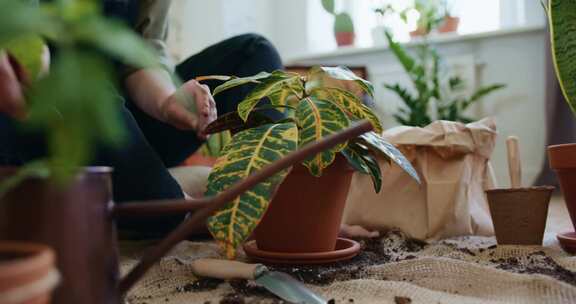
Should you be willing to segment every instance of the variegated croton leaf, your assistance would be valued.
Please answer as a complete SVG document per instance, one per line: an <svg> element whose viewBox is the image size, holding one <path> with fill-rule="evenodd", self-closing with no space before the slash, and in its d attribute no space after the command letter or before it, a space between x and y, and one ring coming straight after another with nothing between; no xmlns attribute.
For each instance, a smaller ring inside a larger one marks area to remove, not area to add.
<svg viewBox="0 0 576 304"><path fill-rule="evenodd" d="M364 134L359 137L359 141L375 152L378 153L386 159L388 159L392 161L398 165L419 183L420 183L420 179L415 169L402 153L393 145L388 142L383 138L379 135L374 132L369 132Z"/></svg>
<svg viewBox="0 0 576 304"><path fill-rule="evenodd" d="M352 71L345 67L315 67L310 70L308 77L309 81L313 81L319 77L327 76L333 79L347 81L353 81L357 85L366 93L373 98L374 96L374 88L372 83L361 78L354 74Z"/></svg>
<svg viewBox="0 0 576 304"><path fill-rule="evenodd" d="M270 124L246 130L236 134L231 141L223 150L209 177L206 195L213 196L223 191L257 171L297 149L298 131L295 123L284 123L280 124ZM268 206L270 200L277 187L283 181L289 170L284 170L251 189L227 204L224 208L208 219L208 229L225 250L227 257L231 259L235 256L237 247L250 235L261 219Z"/></svg>
<svg viewBox="0 0 576 304"><path fill-rule="evenodd" d="M331 102L317 99L312 97L308 97L300 101L296 110L296 120L299 127L299 146L303 146L318 141L324 137L338 132L348 127L350 122L346 114L340 108ZM330 165L335 160L335 153L340 152L346 147L347 143L342 143L332 148L324 151L303 162L304 166L308 168L310 173L315 176L321 176L322 170Z"/></svg>
<svg viewBox="0 0 576 304"><path fill-rule="evenodd" d="M369 108L354 94L340 88L328 87L314 88L310 93L310 95L322 100L326 100L331 101L340 107L344 111L350 114L350 117L355 120L361 120L366 119L370 122L377 133L381 133L383 130L379 119L370 108Z"/></svg>
<svg viewBox="0 0 576 304"><path fill-rule="evenodd" d="M372 179L376 193L380 192L382 185L382 176L380 167L377 161L374 156L370 153L369 149L361 144L356 142L351 142L341 153L345 156L351 166L356 170L361 173L370 175Z"/></svg>

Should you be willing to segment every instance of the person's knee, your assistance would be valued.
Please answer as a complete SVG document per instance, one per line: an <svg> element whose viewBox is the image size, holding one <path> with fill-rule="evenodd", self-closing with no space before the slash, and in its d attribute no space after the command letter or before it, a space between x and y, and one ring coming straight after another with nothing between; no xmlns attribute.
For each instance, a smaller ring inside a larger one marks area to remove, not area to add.
<svg viewBox="0 0 576 304"><path fill-rule="evenodd" d="M253 33L248 33L233 37L236 39L244 46L244 50L250 53L259 57L263 56L266 57L273 57L278 59L279 62L280 58L277 50L271 41L265 37L259 34Z"/></svg>

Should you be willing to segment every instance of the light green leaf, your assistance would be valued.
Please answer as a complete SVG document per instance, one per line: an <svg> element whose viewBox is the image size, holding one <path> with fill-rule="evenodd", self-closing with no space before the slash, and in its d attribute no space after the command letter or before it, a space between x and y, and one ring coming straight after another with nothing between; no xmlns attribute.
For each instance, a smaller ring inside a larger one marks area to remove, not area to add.
<svg viewBox="0 0 576 304"><path fill-rule="evenodd" d="M321 0L322 5L325 10L329 13L334 14L335 12L335 0Z"/></svg>
<svg viewBox="0 0 576 304"><path fill-rule="evenodd" d="M383 157L392 161L398 165L419 183L420 183L420 179L416 171L412 165L398 149L393 145L389 143L385 140L379 135L373 132L369 132L360 136L360 141L373 151L382 155Z"/></svg>
<svg viewBox="0 0 576 304"><path fill-rule="evenodd" d="M352 81L358 85L362 90L368 94L373 98L374 96L374 88L372 83L357 76L352 71L345 67L313 67L310 72L309 78L313 78L317 75L325 75L329 77L337 80Z"/></svg>
<svg viewBox="0 0 576 304"><path fill-rule="evenodd" d="M8 42L4 47L11 56L13 56L22 67L30 81L34 80L39 76L43 66L43 52L45 47L46 47L42 38L36 35L25 35Z"/></svg>
<svg viewBox="0 0 576 304"><path fill-rule="evenodd" d="M383 129L379 119L357 96L345 90L339 88L325 87L313 89L309 94L319 99L333 102L342 108L346 112L350 113L355 120L361 120L365 119L369 120L376 132L381 133Z"/></svg>
<svg viewBox="0 0 576 304"><path fill-rule="evenodd" d="M370 175L374 185L375 192L378 193L380 192L382 185L382 176L380 167L376 159L372 156L367 148L357 143L351 143L341 152L346 158L351 166L358 171L364 174Z"/></svg>
<svg viewBox="0 0 576 304"><path fill-rule="evenodd" d="M270 77L271 75L270 73L266 72L261 72L257 74L252 76L239 78L238 77L234 77L223 84L219 86L214 89L213 95L217 95L222 92L238 86L240 86L249 83L259 83L261 79L262 80Z"/></svg>
<svg viewBox="0 0 576 304"><path fill-rule="evenodd" d="M254 108L263 98L275 95L281 90L285 90L287 85L300 77L299 75L280 71L277 71L272 73L270 77L261 80L261 81L251 92L238 106L238 115L245 121L247 120L250 113Z"/></svg>
<svg viewBox="0 0 576 304"><path fill-rule="evenodd" d="M246 130L236 134L222 152L209 177L207 196L214 196L246 178L252 174L297 149L298 130L294 123L283 123L281 124L270 124ZM261 220L276 189L288 173L288 170L284 170L246 192L229 203L208 220L208 229L214 237L225 250L227 257L231 259L235 256L237 247L244 242Z"/></svg>
<svg viewBox="0 0 576 304"><path fill-rule="evenodd" d="M306 98L301 101L296 110L296 120L300 129L299 138L299 146L302 147L314 142L318 141L324 137L338 132L348 127L350 122L346 114L337 106L330 102L320 100L313 98ZM328 167L335 160L335 153L339 152L345 148L348 143L342 143L332 148L324 151L303 162L304 166L306 166L311 174L315 176L321 176L323 169Z"/></svg>

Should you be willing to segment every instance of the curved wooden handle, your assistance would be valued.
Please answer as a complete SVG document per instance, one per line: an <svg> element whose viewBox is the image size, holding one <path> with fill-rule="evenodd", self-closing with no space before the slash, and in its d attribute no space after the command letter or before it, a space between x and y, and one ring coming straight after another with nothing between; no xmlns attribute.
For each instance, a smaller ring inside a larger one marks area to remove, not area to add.
<svg viewBox="0 0 576 304"><path fill-rule="evenodd" d="M510 179L511 188L522 188L521 175L521 166L518 137L514 136L509 136L506 141L507 147L507 151L508 163Z"/></svg>
<svg viewBox="0 0 576 304"><path fill-rule="evenodd" d="M235 279L240 279L255 280L255 272L259 264L249 264L236 261L213 259L199 259L192 262L191 267L194 274L199 276L226 280Z"/></svg>

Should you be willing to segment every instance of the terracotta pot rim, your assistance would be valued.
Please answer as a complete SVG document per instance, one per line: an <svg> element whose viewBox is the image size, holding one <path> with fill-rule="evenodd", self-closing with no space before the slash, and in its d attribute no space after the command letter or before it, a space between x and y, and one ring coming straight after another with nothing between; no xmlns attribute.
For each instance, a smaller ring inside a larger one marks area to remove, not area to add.
<svg viewBox="0 0 576 304"><path fill-rule="evenodd" d="M513 188L502 188L486 190L486 193L505 193L524 192L538 191L547 192L554 191L556 187L552 186L532 186L534 187Z"/></svg>
<svg viewBox="0 0 576 304"><path fill-rule="evenodd" d="M16 275L35 271L40 268L44 268L49 267L55 263L55 255L53 250L49 247L45 245L34 243L0 241L0 254L5 253L16 255L17 257L5 261L0 259L0 280L12 277Z"/></svg>
<svg viewBox="0 0 576 304"><path fill-rule="evenodd" d="M251 241L244 244L244 249L249 255L267 258L271 258L281 260L289 260L293 259L302 260L321 260L342 257L346 257L360 251L360 244L353 240L340 237L337 240L336 248L332 251L318 252L288 253L268 251L259 249L256 240Z"/></svg>
<svg viewBox="0 0 576 304"><path fill-rule="evenodd" d="M576 147L576 143L566 143L562 144L550 145L547 147L549 151L552 150L556 150L565 148Z"/></svg>

